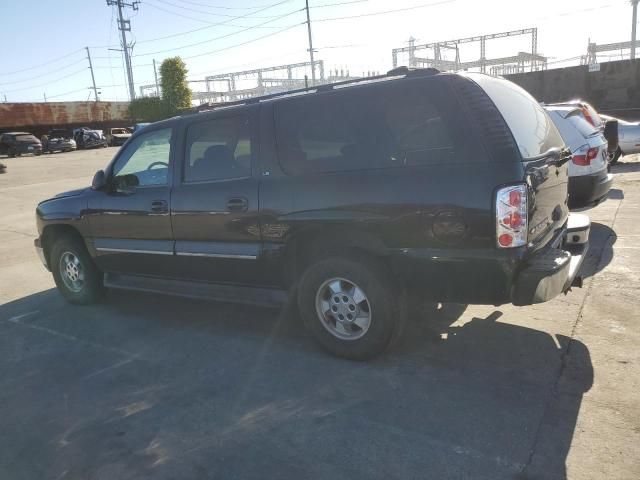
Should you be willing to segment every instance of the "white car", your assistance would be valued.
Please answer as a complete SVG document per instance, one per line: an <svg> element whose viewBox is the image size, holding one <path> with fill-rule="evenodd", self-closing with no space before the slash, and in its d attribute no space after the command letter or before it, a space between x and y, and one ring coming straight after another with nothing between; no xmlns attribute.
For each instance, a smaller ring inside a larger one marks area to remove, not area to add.
<svg viewBox="0 0 640 480"><path fill-rule="evenodd" d="M616 120L618 123L618 134L619 144L611 159L611 165L616 164L621 156L640 153L640 122L631 122L604 115L600 116L605 120Z"/></svg>
<svg viewBox="0 0 640 480"><path fill-rule="evenodd" d="M572 158L569 164L569 208L580 208L594 205L606 199L613 180L613 175L608 172L608 161L607 142L600 128L587 121L581 108L574 106L547 106L545 108L558 129L566 144L572 150Z"/></svg>

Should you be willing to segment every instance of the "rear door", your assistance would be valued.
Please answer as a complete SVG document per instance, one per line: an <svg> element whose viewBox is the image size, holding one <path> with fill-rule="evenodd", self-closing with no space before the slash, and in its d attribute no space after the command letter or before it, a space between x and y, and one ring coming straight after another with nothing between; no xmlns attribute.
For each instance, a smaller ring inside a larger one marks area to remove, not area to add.
<svg viewBox="0 0 640 480"><path fill-rule="evenodd" d="M511 132L520 152L523 169L523 180L528 184L530 191L528 240L535 245L546 244L551 233L563 227L568 217L568 162L570 157L560 133L546 112L530 94L512 82L486 75L469 75L488 95L500 112Z"/></svg>
<svg viewBox="0 0 640 480"><path fill-rule="evenodd" d="M197 116L185 126L180 147L182 162L176 173L172 195L171 214L176 254L176 274L185 279L238 284L263 284L260 231L258 217L258 180L255 164L257 152L257 118L258 106L246 108L227 110Z"/></svg>

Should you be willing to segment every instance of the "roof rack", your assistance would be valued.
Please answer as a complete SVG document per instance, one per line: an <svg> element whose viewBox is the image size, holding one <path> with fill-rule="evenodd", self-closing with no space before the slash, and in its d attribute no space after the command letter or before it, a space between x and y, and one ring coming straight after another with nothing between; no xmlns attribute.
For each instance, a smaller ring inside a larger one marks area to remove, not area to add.
<svg viewBox="0 0 640 480"><path fill-rule="evenodd" d="M255 104L279 98L297 95L325 92L332 90L336 87L341 87L392 79L399 77L426 77L435 75L441 72L437 69L433 68L411 68L404 66L400 66L389 71L385 74L348 80L332 83L313 86L266 95L228 102L218 103L209 103L200 105L194 108L197 113L202 113L219 109L237 106Z"/></svg>

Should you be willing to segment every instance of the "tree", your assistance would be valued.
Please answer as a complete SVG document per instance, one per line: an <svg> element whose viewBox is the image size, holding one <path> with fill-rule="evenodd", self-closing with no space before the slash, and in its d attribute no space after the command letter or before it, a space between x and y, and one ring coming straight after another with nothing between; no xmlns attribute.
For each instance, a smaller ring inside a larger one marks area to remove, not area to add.
<svg viewBox="0 0 640 480"><path fill-rule="evenodd" d="M180 57L172 57L164 60L160 67L162 98L169 115L173 115L182 109L191 108L191 91L188 85L186 65Z"/></svg>
<svg viewBox="0 0 640 480"><path fill-rule="evenodd" d="M153 122L169 117L165 103L158 97L139 97L130 102L128 109L129 116L136 122Z"/></svg>

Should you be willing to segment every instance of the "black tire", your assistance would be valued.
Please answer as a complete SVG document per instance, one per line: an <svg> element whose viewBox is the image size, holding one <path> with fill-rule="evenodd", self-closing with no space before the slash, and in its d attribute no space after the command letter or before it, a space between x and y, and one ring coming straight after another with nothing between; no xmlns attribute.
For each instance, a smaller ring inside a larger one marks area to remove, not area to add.
<svg viewBox="0 0 640 480"><path fill-rule="evenodd" d="M49 262L57 288L67 301L74 304L86 305L97 302L104 295L103 275L96 266L88 253L84 244L81 240L70 236L65 236L56 240L51 249L49 257ZM84 276L83 285L79 290L75 291L69 287L63 278L62 268L61 265L63 255L70 254L75 256L79 261Z"/></svg>
<svg viewBox="0 0 640 480"><path fill-rule="evenodd" d="M13 148L9 148L7 154L8 158L14 158L16 155L16 153L14 149Z"/></svg>
<svg viewBox="0 0 640 480"><path fill-rule="evenodd" d="M614 153L610 161L610 165L614 165L617 164L620 158L623 154L619 146Z"/></svg>
<svg viewBox="0 0 640 480"><path fill-rule="evenodd" d="M323 348L334 355L353 360L366 360L383 353L392 343L402 330L404 323L404 315L401 292L388 281L389 276L384 274L384 269L372 261L364 260L356 261L340 257L329 257L320 260L308 267L301 277L298 286L298 305L299 311L307 328ZM370 323L367 330L361 337L354 339L342 339L331 333L329 328L325 327L324 322L316 308L316 300L320 290L327 281L336 278L346 279L359 287L364 293L369 306Z"/></svg>

